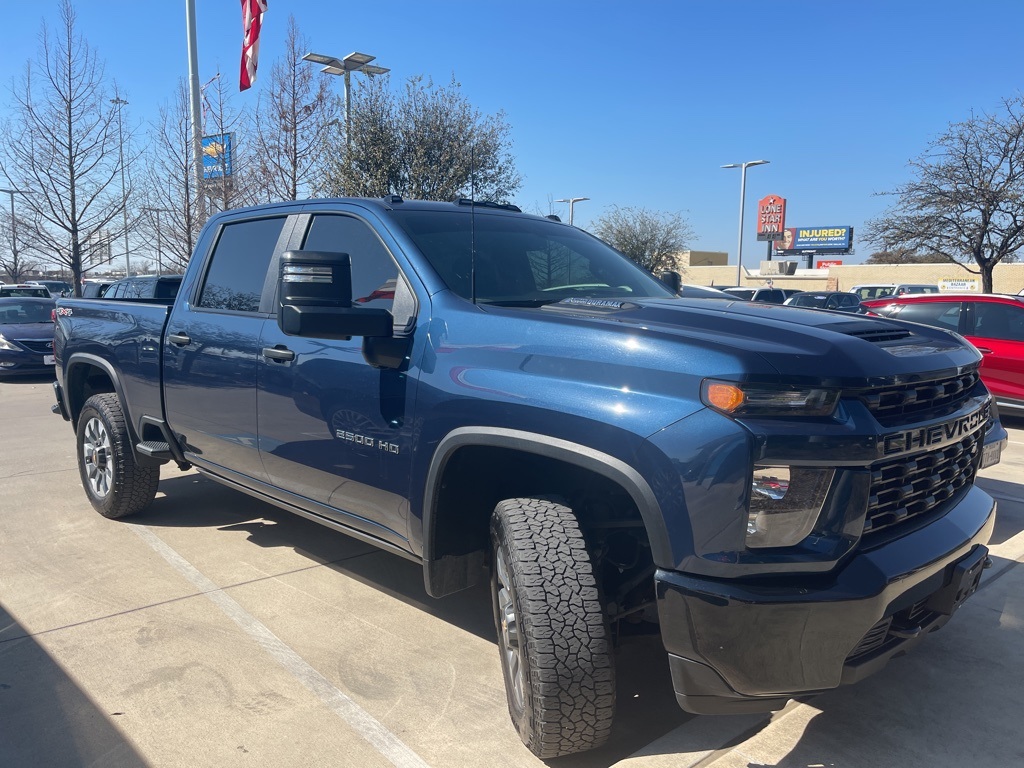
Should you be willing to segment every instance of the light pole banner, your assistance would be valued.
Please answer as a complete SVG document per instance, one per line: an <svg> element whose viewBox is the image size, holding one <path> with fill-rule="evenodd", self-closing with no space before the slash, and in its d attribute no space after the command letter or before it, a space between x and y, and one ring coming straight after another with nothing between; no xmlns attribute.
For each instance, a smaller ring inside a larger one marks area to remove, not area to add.
<svg viewBox="0 0 1024 768"><path fill-rule="evenodd" d="M231 177L233 173L232 167L233 153L233 133L204 136L202 142L203 179L213 179Z"/></svg>

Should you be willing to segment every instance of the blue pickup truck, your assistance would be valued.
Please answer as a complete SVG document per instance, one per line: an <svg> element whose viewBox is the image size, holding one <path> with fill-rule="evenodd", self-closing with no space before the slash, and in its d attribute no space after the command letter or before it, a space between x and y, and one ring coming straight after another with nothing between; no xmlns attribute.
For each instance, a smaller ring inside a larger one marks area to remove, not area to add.
<svg viewBox="0 0 1024 768"><path fill-rule="evenodd" d="M74 426L82 485L95 510L114 519L142 511L154 498L162 463L171 462L423 565L425 591L439 598L489 579L509 711L524 744L544 758L596 747L608 737L615 709L615 629L639 621L659 624L678 704L694 714L759 712L863 678L941 627L979 586L996 503L974 483L978 469L997 462L1007 437L978 373L980 354L955 333L884 319L724 299L687 299L582 230L494 203L409 201L393 196L284 203L217 214L204 227L174 303L60 299L55 336L57 411Z"/></svg>

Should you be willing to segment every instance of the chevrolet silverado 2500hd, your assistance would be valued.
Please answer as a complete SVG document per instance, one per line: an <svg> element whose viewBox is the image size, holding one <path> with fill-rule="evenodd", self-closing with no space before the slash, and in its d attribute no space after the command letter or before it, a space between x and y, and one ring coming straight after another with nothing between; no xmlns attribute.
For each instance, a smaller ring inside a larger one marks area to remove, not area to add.
<svg viewBox="0 0 1024 768"><path fill-rule="evenodd" d="M861 679L944 624L978 585L995 516L995 502L973 483L979 467L996 462L1006 438L978 372L980 354L959 336L924 326L876 318L722 299L685 299L582 230L494 203L430 203L389 198L289 202L218 214L204 227L174 303L60 299L55 338L57 407L76 430L78 460L86 496L100 513L113 519L141 511L153 500L162 462L194 467L208 477L421 564L427 593L442 597L488 578L510 714L525 744L548 758L597 746L609 735L615 703L614 625L640 615L658 620L678 703L695 714L771 711L787 701Z"/></svg>

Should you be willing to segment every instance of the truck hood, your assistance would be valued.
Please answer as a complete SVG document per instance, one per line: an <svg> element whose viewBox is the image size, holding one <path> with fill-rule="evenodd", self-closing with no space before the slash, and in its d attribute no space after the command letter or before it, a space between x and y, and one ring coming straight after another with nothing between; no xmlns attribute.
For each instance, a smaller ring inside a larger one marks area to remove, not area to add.
<svg viewBox="0 0 1024 768"><path fill-rule="evenodd" d="M569 299L535 310L556 321L585 326L600 326L604 332L614 330L678 347L680 342L730 354L748 374L777 374L849 386L864 386L940 370L957 369L977 363L982 358L975 348L958 335L926 326L880 318L770 304L712 299L639 299L630 301L597 299ZM753 356L768 364L773 371L756 364Z"/></svg>

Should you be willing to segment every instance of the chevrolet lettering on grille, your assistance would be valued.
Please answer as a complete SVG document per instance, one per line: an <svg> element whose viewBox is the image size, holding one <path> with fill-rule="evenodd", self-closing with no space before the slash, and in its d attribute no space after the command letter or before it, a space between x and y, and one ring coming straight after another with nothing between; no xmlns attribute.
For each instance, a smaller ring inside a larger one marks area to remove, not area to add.
<svg viewBox="0 0 1024 768"><path fill-rule="evenodd" d="M888 456L938 447L954 442L984 426L989 419L990 404L986 402L982 407L970 414L948 422L928 427L892 433L884 436L880 442L882 456Z"/></svg>

